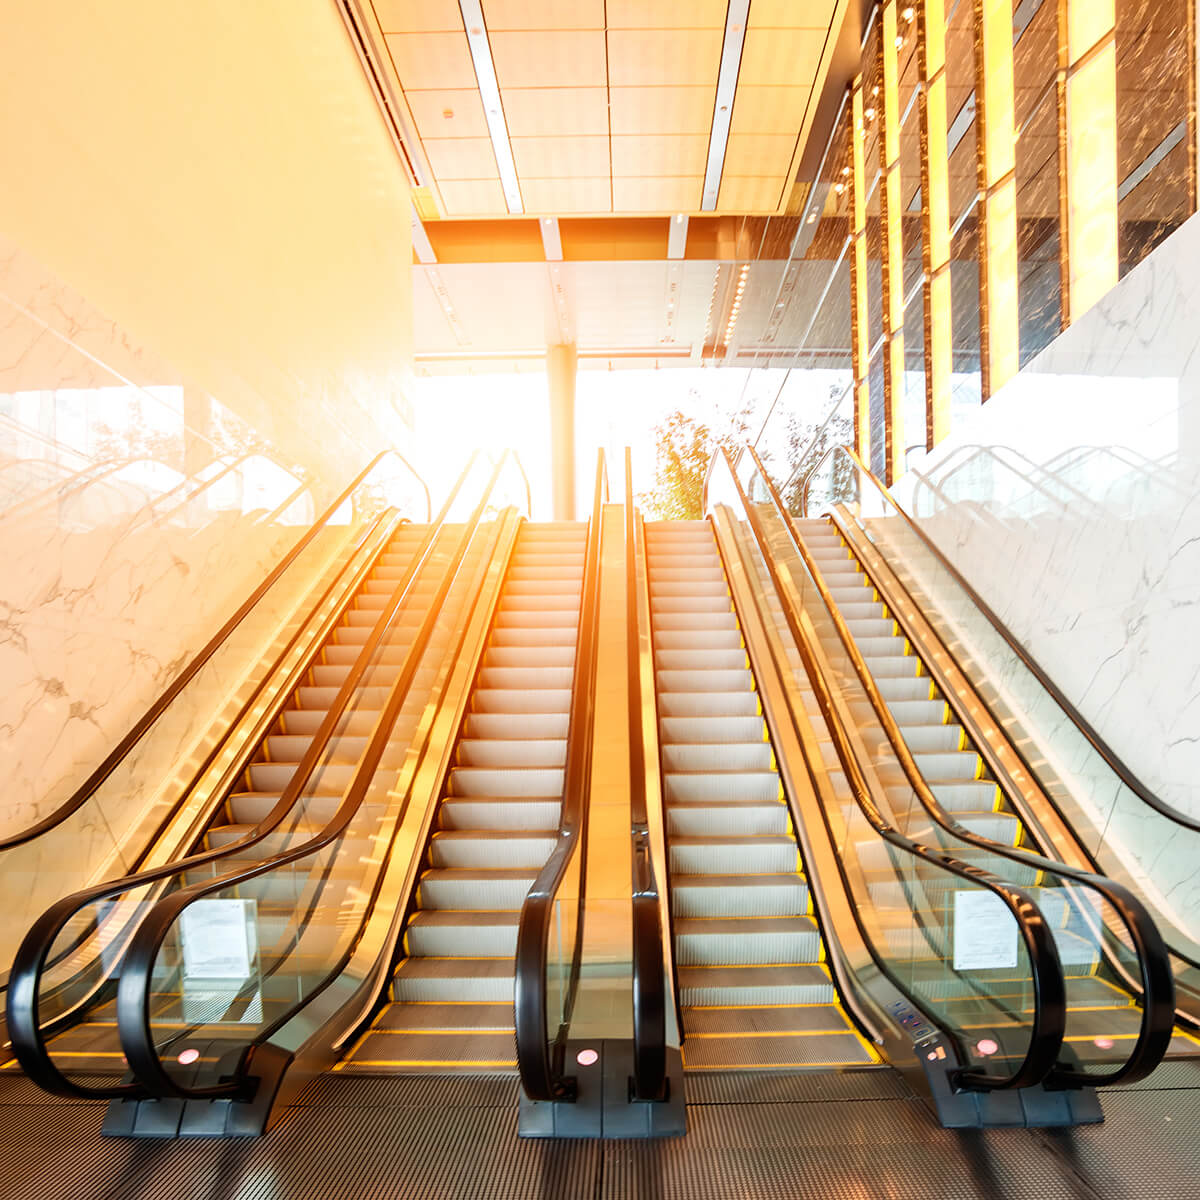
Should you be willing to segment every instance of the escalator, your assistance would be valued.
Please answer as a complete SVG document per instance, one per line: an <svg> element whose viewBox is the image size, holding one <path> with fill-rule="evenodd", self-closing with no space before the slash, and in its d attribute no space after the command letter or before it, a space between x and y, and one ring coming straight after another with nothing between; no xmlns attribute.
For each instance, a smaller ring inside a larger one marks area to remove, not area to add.
<svg viewBox="0 0 1200 1200"><path fill-rule="evenodd" d="M880 684L887 675L921 678L954 749L921 766L936 791L951 777L976 779L976 802L954 813L956 819L983 837L1022 850L1045 853L1078 869L1102 873L1132 893L1154 917L1171 952L1180 1022L1168 1052L1170 1057L1191 1057L1200 1052L1200 929L1182 896L1178 884L1190 878L1199 824L1174 811L1141 785L910 518L903 514L882 485L846 450L840 451L850 483L844 503L825 519L796 521L798 531L843 611L867 590L890 609L886 628L866 637L848 621L867 670ZM1091 970L1090 1037L1128 1042L1136 1014L1130 990L1116 987L1081 953L1079 967ZM897 713L903 738L916 751L928 732Z"/></svg>
<svg viewBox="0 0 1200 1200"><path fill-rule="evenodd" d="M672 522L646 525L661 753L677 971L684 1030L683 1061L687 1070L849 1066L879 1062L877 1054L849 1020L835 995L771 744L713 531L708 522Z"/></svg>
<svg viewBox="0 0 1200 1200"><path fill-rule="evenodd" d="M318 649L376 555L416 509L407 499L422 483L403 459L390 452L377 456L329 505L213 636L176 674L173 681L69 796L44 796L27 827L0 840L0 863L9 918L0 945L6 968L29 924L53 902L79 888L165 864L193 849L220 799L214 791L248 751L243 742L258 719L286 695L287 681ZM0 989L8 985L7 969L0 976Z"/></svg>
<svg viewBox="0 0 1200 1200"><path fill-rule="evenodd" d="M502 468L497 465L468 525L448 521L460 492L471 495L472 462L431 527L395 527L355 569L350 604L330 607L324 623L329 634L283 665L295 689L250 697L241 722L250 726L239 753L217 774L229 783L209 809L186 857L67 898L50 909L28 934L16 961L9 1010L17 1052L26 1071L45 1087L60 1094L116 1097L131 1117L149 1089L133 1079L97 1078L87 1067L134 1065L134 1056L117 1041L122 1020L137 1025L139 1008L157 1047L175 1055L188 1080L213 1068L229 1047L229 1027L271 1027L326 978L329 957L341 949L364 869L380 852L373 838L391 800L385 782L410 769L414 746L427 732L430 696L443 682L438 664L453 657L457 608L440 609L450 593L456 606L472 599L489 556L488 537L473 542L483 507ZM219 903L199 908L200 924L170 929L163 955L145 964L145 995L132 1006L120 998L148 919L163 903L215 896ZM334 853L322 853L321 839L336 819L350 826ZM365 783L353 802L357 824L346 821L346 793ZM290 867L298 853L309 852L302 871Z"/></svg>
<svg viewBox="0 0 1200 1200"><path fill-rule="evenodd" d="M513 994L517 931L523 901L553 849L560 821L584 568L586 523L524 524L518 536L487 645L440 802L403 941L405 955L394 971L389 1002L338 1068L345 1071L515 1069Z"/></svg>

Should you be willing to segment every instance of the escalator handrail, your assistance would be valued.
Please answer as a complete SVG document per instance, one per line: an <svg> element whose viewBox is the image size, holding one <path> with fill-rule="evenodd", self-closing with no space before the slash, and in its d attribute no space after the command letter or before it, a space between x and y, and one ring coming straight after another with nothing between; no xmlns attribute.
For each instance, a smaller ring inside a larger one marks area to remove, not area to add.
<svg viewBox="0 0 1200 1200"><path fill-rule="evenodd" d="M1169 1046L1174 1020L1174 981L1166 946L1146 908L1128 889L1106 877L1074 868L1044 856L995 842L961 825L944 808L925 779L852 634L820 570L756 452L748 448L760 477L768 490L775 509L818 592L871 707L908 782L924 810L935 823L963 841L1006 859L1066 878L1099 894L1121 920L1137 955L1142 1001L1138 1036L1124 1063L1113 1072L1095 1074L1059 1065L1053 1074L1052 1082L1072 1086L1108 1086L1140 1080L1154 1070Z"/></svg>
<svg viewBox="0 0 1200 1200"><path fill-rule="evenodd" d="M385 450L376 455L327 508L281 559L249 596L187 665L74 793L51 813L23 831L0 839L0 852L28 842L60 824L81 809L157 720L331 519L364 480L385 457L393 456L420 479L409 463L394 450Z"/></svg>
<svg viewBox="0 0 1200 1200"><path fill-rule="evenodd" d="M1004 1076L967 1068L957 1072L957 1086L973 1090L1010 1090L1040 1083L1054 1068L1065 1036L1066 1008L1065 983L1057 947L1047 923L1031 893L937 849L928 847L903 835L890 825L871 797L867 781L832 700L832 690L819 666L787 590L783 588L764 532L726 450L722 447L717 453L725 456L730 476L774 586L795 645L800 654L856 806L879 836L911 857L920 858L999 897L1015 920L1030 963L1034 1007L1026 1056L1010 1075ZM879 958L870 940L866 941L880 970L944 1036L961 1050L961 1039Z"/></svg>
<svg viewBox="0 0 1200 1200"><path fill-rule="evenodd" d="M645 747L643 739L643 700L641 688L637 534L637 516L634 505L630 449L625 450L625 498L626 645L627 658L632 890L632 994L633 1000L634 1096L639 1100L662 1099L666 1083L666 1007L665 962L660 886L655 874L647 808Z"/></svg>
<svg viewBox="0 0 1200 1200"><path fill-rule="evenodd" d="M1122 783L1143 802L1169 820L1193 831L1200 832L1200 820L1180 813L1158 797L1143 784L1062 691L987 603L913 519L898 503L887 488L848 446L832 447L825 457L839 451L846 454L857 468L864 473L933 556L961 588L1025 667L1054 700L1091 746L1100 756Z"/></svg>
<svg viewBox="0 0 1200 1200"><path fill-rule="evenodd" d="M514 1021L518 1068L524 1090L529 1099L545 1101L573 1100L576 1092L576 1078L567 1074L561 1061L564 1036L576 989L582 946L582 919L577 920L568 981L564 989L566 1014L553 1044L548 1043L546 981L550 931L557 893L575 856L580 854L578 903L581 909L585 890L587 823L590 789L599 608L598 589L603 501L608 492L604 450L599 450L592 511L588 527L568 725L560 821L553 849L521 906L515 957Z"/></svg>
<svg viewBox="0 0 1200 1200"><path fill-rule="evenodd" d="M89 905L217 861L258 844L282 823L304 790L373 655L386 634L391 619L407 597L478 457L473 454L374 625L312 742L273 808L247 833L219 847L194 853L162 865L84 889L54 903L34 922L19 947L10 972L7 1005L9 1035L22 1069L44 1089L58 1094L90 1098L111 1098L139 1093L136 1085L96 1088L79 1085L59 1071L46 1044L46 1031L39 1022L38 1005L42 979L57 938L75 914ZM367 563L357 573L362 580L386 548L392 532L403 521L397 515L388 536L380 540ZM304 670L321 651L323 644L315 643L306 654ZM243 715L254 702L258 689L243 704ZM198 770L202 772L219 752L217 747ZM288 651L286 647L277 659L276 667Z"/></svg>
<svg viewBox="0 0 1200 1200"><path fill-rule="evenodd" d="M163 943L185 908L197 900L245 883L318 852L342 836L360 808L391 738L392 730L441 615L440 608L465 557L493 490L512 452L506 451L498 458L473 514L468 518L435 593L410 644L369 743L336 812L318 833L296 846L214 879L188 885L162 898L143 921L130 942L122 963L117 995L117 1020L122 1048L141 1095L157 1098L208 1099L242 1097L253 1082L241 1069L212 1086L186 1087L166 1072L155 1042L152 1024L153 968ZM247 1053L309 1000L308 996L246 1043ZM390 615L377 621L378 644L402 606L398 594L385 610ZM335 706L321 726L329 738L348 705ZM364 653L359 661L372 656Z"/></svg>

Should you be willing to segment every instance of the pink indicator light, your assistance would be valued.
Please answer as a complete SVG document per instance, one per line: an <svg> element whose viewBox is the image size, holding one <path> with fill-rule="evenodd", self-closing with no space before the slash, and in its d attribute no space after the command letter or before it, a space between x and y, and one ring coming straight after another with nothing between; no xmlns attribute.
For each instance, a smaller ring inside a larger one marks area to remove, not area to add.
<svg viewBox="0 0 1200 1200"><path fill-rule="evenodd" d="M580 1065L587 1066L593 1065L597 1062L599 1057L598 1052L592 1049L584 1049L577 1054L577 1061Z"/></svg>
<svg viewBox="0 0 1200 1200"><path fill-rule="evenodd" d="M1103 1050L1109 1050L1113 1048L1114 1043L1113 1039L1105 1037L1099 1037L1094 1039L1094 1044L1099 1048Z"/></svg>
<svg viewBox="0 0 1200 1200"><path fill-rule="evenodd" d="M982 1056L990 1056L996 1054L1000 1048L998 1044L994 1039L986 1038L979 1041L976 1048L978 1053Z"/></svg>
<svg viewBox="0 0 1200 1200"><path fill-rule="evenodd" d="M178 1056L177 1061L182 1065L189 1065L196 1062L200 1058L200 1053L197 1049L189 1048L181 1052Z"/></svg>

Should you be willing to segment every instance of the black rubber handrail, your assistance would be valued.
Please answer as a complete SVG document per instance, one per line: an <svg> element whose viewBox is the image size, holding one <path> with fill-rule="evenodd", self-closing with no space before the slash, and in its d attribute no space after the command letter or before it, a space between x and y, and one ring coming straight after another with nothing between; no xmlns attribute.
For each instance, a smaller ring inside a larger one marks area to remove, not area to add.
<svg viewBox="0 0 1200 1200"><path fill-rule="evenodd" d="M317 834L296 846L256 863L204 882L188 885L160 900L139 926L123 958L117 993L117 1020L121 1043L139 1095L157 1098L207 1099L244 1097L255 1083L243 1069L247 1054L310 999L309 995L246 1043L241 1067L213 1085L185 1086L165 1069L155 1040L152 1025L153 969L161 947L185 908L197 900L245 883L318 852L342 836L360 808L389 743L394 725L441 615L440 608L454 580L510 452L506 452L497 460L477 506L466 522L437 589L410 644L366 750L334 815ZM371 651L359 656L365 670L402 604L399 590L387 605L375 629L380 635ZM330 737L348 705L335 703L313 743Z"/></svg>
<svg viewBox="0 0 1200 1200"><path fill-rule="evenodd" d="M966 1090L1013 1090L1039 1083L1055 1068L1065 1035L1066 1009L1065 982L1055 940L1031 892L907 837L891 826L871 797L869 786L837 711L831 690L782 580L754 505L749 500L726 449L719 450L775 589L856 806L879 836L908 856L926 861L997 896L1014 918L1030 964L1033 1004L1028 1047L1024 1060L1007 1076L967 1067L956 1074L955 1085ZM961 1062L966 1060L961 1039L889 966L866 937L866 942L881 972L958 1050Z"/></svg>
<svg viewBox="0 0 1200 1200"><path fill-rule="evenodd" d="M283 822L301 796L372 657L386 635L390 622L412 587L477 459L473 455L380 614L305 754L273 808L247 833L219 847L195 853L161 866L88 888L57 901L34 923L20 945L9 976L7 1019L14 1052L26 1073L45 1090L64 1095L91 1098L108 1098L138 1094L135 1085L92 1087L80 1085L57 1069L45 1040L51 1029L40 1022L38 1008L42 980L58 937L75 915L91 904L182 875L185 871L208 865L260 843ZM386 537L377 544L369 563L358 572L360 582L389 544ZM306 669L324 647L320 642L311 647L305 662ZM276 707L281 709L289 695L282 695ZM254 702L257 692L248 699L243 711ZM253 752L248 746L244 758Z"/></svg>
<svg viewBox="0 0 1200 1200"><path fill-rule="evenodd" d="M567 1029L577 984L582 947L583 899L586 888L586 849L591 770L599 607L598 592L602 506L608 494L604 450L599 450L593 504L588 530L568 728L560 819L555 845L523 903L519 920L515 961L514 1011L518 1068L524 1090L529 1099L541 1101L571 1101L577 1093L577 1080L566 1072L563 1060ZM573 860L578 855L578 914L564 1004L565 1014L553 1039L547 1032L547 976L549 938L557 893Z"/></svg>
<svg viewBox="0 0 1200 1200"><path fill-rule="evenodd" d="M634 1069L634 1097L639 1100L660 1100L666 1093L666 996L660 886L655 874L647 808L645 747L643 737L643 703L640 668L637 521L632 486L631 451L625 448L625 542L627 659L632 889L632 977Z"/></svg>
<svg viewBox="0 0 1200 1200"><path fill-rule="evenodd" d="M266 594L366 478L385 457L393 456L419 479L419 475L404 458L395 451L387 450L377 455L334 500L210 640L188 664L75 792L53 812L23 831L0 840L0 852L30 841L58 825L82 808L143 736Z"/></svg>
<svg viewBox="0 0 1200 1200"><path fill-rule="evenodd" d="M961 588L1022 663L1053 699L1122 783L1143 802L1168 819L1191 830L1200 832L1200 819L1191 818L1170 807L1140 782L1130 769L1072 703L987 603L905 510L899 505L886 487L848 446L832 447L826 457L838 452L845 453L851 461L878 489L909 528Z"/></svg>
<svg viewBox="0 0 1200 1200"><path fill-rule="evenodd" d="M792 542L817 590L872 709L912 790L933 822L961 840L1010 861L1053 874L1092 890L1104 899L1122 922L1137 956L1142 998L1142 1010L1138 1036L1123 1065L1105 1074L1082 1071L1059 1064L1050 1081L1061 1086L1109 1086L1141 1080L1159 1064L1169 1045L1174 1023L1174 981L1165 944L1146 908L1128 889L1103 876L1076 869L1042 855L997 843L961 825L945 810L926 781L812 555L757 454L748 448L758 473Z"/></svg>

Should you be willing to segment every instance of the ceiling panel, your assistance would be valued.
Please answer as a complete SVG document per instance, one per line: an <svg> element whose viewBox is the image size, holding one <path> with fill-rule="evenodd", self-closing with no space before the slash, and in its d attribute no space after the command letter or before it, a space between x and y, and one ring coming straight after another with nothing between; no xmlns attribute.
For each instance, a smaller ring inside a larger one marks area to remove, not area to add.
<svg viewBox="0 0 1200 1200"><path fill-rule="evenodd" d="M796 144L796 134L731 134L728 140L724 169L724 176L771 176L787 174Z"/></svg>
<svg viewBox="0 0 1200 1200"><path fill-rule="evenodd" d="M608 135L608 93L604 87L567 87L561 88L504 89L502 97L507 125L511 138L578 134Z"/></svg>
<svg viewBox="0 0 1200 1200"><path fill-rule="evenodd" d="M461 31L463 27L460 7L456 0L372 0L380 28L386 33L413 32Z"/></svg>
<svg viewBox="0 0 1200 1200"><path fill-rule="evenodd" d="M766 86L791 85L811 85L815 77L827 34L827 29L805 29L751 28L747 32L743 49L739 79L749 85Z"/></svg>
<svg viewBox="0 0 1200 1200"><path fill-rule="evenodd" d="M512 30L584 29L603 30L605 26L605 0L571 0L570 4L561 0L483 0L482 5L485 19L489 32Z"/></svg>
<svg viewBox="0 0 1200 1200"><path fill-rule="evenodd" d="M439 181L439 190L445 203L447 216L462 217L507 214L507 207L502 187L498 177L493 178L456 181L452 180Z"/></svg>
<svg viewBox="0 0 1200 1200"><path fill-rule="evenodd" d="M752 0L748 23L749 27L806 28L820 30L823 34L829 30L839 0L804 0L800 3L795 0Z"/></svg>
<svg viewBox="0 0 1200 1200"><path fill-rule="evenodd" d="M612 137L612 171L615 176L641 177L654 176L688 176L704 174L708 150L708 135L660 135L638 136L619 135Z"/></svg>
<svg viewBox="0 0 1200 1200"><path fill-rule="evenodd" d="M709 134L715 101L715 88L711 86L687 87L613 87L609 95L612 134Z"/></svg>
<svg viewBox="0 0 1200 1200"><path fill-rule="evenodd" d="M498 176L495 158L491 141L486 138L460 138L456 139L424 139L423 144L431 166L438 180L473 179L485 179Z"/></svg>
<svg viewBox="0 0 1200 1200"><path fill-rule="evenodd" d="M718 201L718 212L772 212L777 210L787 175L779 175L773 177L727 176L723 178Z"/></svg>
<svg viewBox="0 0 1200 1200"><path fill-rule="evenodd" d="M566 136L568 137L510 138L518 174L523 178L552 178L576 175L588 177L606 176L610 173L609 142L608 136Z"/></svg>
<svg viewBox="0 0 1200 1200"><path fill-rule="evenodd" d="M703 175L687 177L614 178L612 185L614 211L630 213L693 212L700 208L703 184Z"/></svg>
<svg viewBox="0 0 1200 1200"><path fill-rule="evenodd" d="M735 97L731 128L731 133L760 134L784 133L799 134L811 92L808 86L778 87L747 86L738 86Z"/></svg>
<svg viewBox="0 0 1200 1200"><path fill-rule="evenodd" d="M412 91L405 94L422 139L438 138L489 137L483 105L478 90L462 90Z"/></svg>
<svg viewBox="0 0 1200 1200"><path fill-rule="evenodd" d="M549 297L545 263L451 264L436 268L473 350L490 350L537 349L545 346L545 312ZM496 304L497 294L503 294L509 302Z"/></svg>
<svg viewBox="0 0 1200 1200"><path fill-rule="evenodd" d="M723 28L726 20L727 0L607 0L607 20L609 29L644 29Z"/></svg>
<svg viewBox="0 0 1200 1200"><path fill-rule="evenodd" d="M468 89L478 87L465 31L456 33L419 33L388 35L385 39L402 86L406 90Z"/></svg>
<svg viewBox="0 0 1200 1200"><path fill-rule="evenodd" d="M611 211L611 182L606 174L604 177L561 179L521 179L521 186L526 212L533 214L558 215L566 213L591 213Z"/></svg>
<svg viewBox="0 0 1200 1200"><path fill-rule="evenodd" d="M599 31L542 30L531 32L492 32L489 38L500 88L602 86L607 84L604 33Z"/></svg>
<svg viewBox="0 0 1200 1200"><path fill-rule="evenodd" d="M614 86L680 85L715 84L719 68L724 29L686 29L682 30L611 30L608 34L610 84Z"/></svg>

